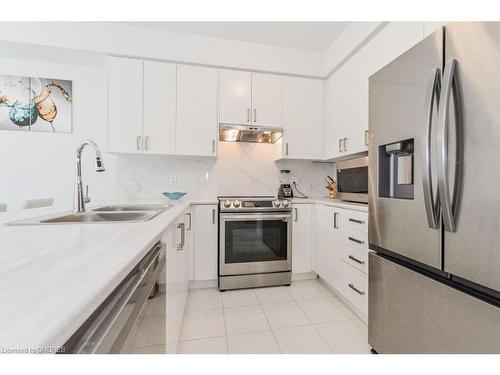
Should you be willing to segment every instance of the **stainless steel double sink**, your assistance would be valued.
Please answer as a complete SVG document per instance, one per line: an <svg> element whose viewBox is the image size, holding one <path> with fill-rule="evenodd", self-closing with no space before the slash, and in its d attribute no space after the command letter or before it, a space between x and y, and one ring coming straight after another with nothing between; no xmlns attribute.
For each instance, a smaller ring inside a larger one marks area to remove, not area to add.
<svg viewBox="0 0 500 375"><path fill-rule="evenodd" d="M106 223L129 222L144 222L152 219L170 208L170 205L162 205L145 204L141 205L110 205L94 209L91 211L80 213L74 213L56 214L47 216L10 221L6 225L32 225L55 224L86 223Z"/></svg>

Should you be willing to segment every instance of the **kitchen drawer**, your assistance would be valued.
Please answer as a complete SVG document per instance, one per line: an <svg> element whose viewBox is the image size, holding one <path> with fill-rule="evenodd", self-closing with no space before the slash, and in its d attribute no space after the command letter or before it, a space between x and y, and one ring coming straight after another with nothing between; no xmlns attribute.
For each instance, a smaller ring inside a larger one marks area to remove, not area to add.
<svg viewBox="0 0 500 375"><path fill-rule="evenodd" d="M365 315L368 315L368 275L353 267L345 262L341 262L342 264L343 283L341 292L347 300Z"/></svg>
<svg viewBox="0 0 500 375"><path fill-rule="evenodd" d="M345 262L365 273L368 273L368 250L360 250L346 245L342 245L341 255L341 259Z"/></svg>
<svg viewBox="0 0 500 375"><path fill-rule="evenodd" d="M344 209L341 216L341 222L342 228L349 228L368 233L368 213Z"/></svg>
<svg viewBox="0 0 500 375"><path fill-rule="evenodd" d="M342 243L346 245L355 249L367 251L368 249L368 233L359 231L348 228L342 228L341 233L341 237Z"/></svg>

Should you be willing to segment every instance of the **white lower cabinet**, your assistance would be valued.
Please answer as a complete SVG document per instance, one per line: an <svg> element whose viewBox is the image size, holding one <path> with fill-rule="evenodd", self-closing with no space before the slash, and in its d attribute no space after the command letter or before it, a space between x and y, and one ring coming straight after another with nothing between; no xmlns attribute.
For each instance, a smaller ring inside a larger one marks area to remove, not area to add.
<svg viewBox="0 0 500 375"><path fill-rule="evenodd" d="M166 353L176 353L187 300L187 296L189 285L192 280L212 280L217 278L217 205L196 205L190 207L180 215L176 219L165 231L162 236L162 242L166 244Z"/></svg>
<svg viewBox="0 0 500 375"><path fill-rule="evenodd" d="M176 353L178 343L187 299L187 295L189 284L189 270L190 266L189 262L191 249L189 243L186 239L188 238L185 222L186 215L183 213L169 226L162 236L162 240L166 245L166 349L167 353Z"/></svg>
<svg viewBox="0 0 500 375"><path fill-rule="evenodd" d="M193 217L194 249L194 257L193 280L198 281L214 280L217 279L218 273L217 261L218 259L218 228L217 205L198 205L194 206Z"/></svg>
<svg viewBox="0 0 500 375"><path fill-rule="evenodd" d="M367 213L358 211L320 204L316 204L314 213L313 252L313 270L360 312L366 321L368 310L368 276L367 257L368 253L367 238Z"/></svg>
<svg viewBox="0 0 500 375"><path fill-rule="evenodd" d="M363 314L366 320L368 313L368 275L353 267L345 262L341 262L341 267L339 271L341 275L342 282L340 288L336 288L343 296L347 300Z"/></svg>
<svg viewBox="0 0 500 375"><path fill-rule="evenodd" d="M340 285L339 274L336 270L339 268L341 256L340 254L341 248L339 245L340 241L340 221L341 209L335 207L323 205L317 205L315 208L314 232L313 253L314 263L313 268L315 272L332 286L336 288Z"/></svg>
<svg viewBox="0 0 500 375"><path fill-rule="evenodd" d="M312 204L294 204L292 212L292 273L304 273L312 271Z"/></svg>

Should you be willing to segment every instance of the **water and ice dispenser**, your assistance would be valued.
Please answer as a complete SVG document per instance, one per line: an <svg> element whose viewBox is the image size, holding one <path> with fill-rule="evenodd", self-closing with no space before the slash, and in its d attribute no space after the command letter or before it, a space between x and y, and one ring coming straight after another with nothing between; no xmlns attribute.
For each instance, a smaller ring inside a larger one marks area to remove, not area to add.
<svg viewBox="0 0 500 375"><path fill-rule="evenodd" d="M380 197L402 199L414 199L414 164L413 160L414 156L414 139L410 139L379 146L378 155L379 164L378 173L378 188Z"/></svg>

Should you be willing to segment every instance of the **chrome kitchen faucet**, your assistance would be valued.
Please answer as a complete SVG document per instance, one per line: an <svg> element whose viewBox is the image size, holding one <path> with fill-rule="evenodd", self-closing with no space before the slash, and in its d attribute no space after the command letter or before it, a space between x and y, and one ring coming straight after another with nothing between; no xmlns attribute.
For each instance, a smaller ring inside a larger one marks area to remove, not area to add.
<svg viewBox="0 0 500 375"><path fill-rule="evenodd" d="M105 171L104 165L99 148L96 143L91 140L85 140L77 147L76 154L76 176L75 181L74 202L74 206L73 211L77 213L85 212L85 203L91 202L88 196L88 184L85 198L83 194L83 189L81 173L81 155L84 148L88 145L92 146L94 150L95 156L96 172L101 172Z"/></svg>

